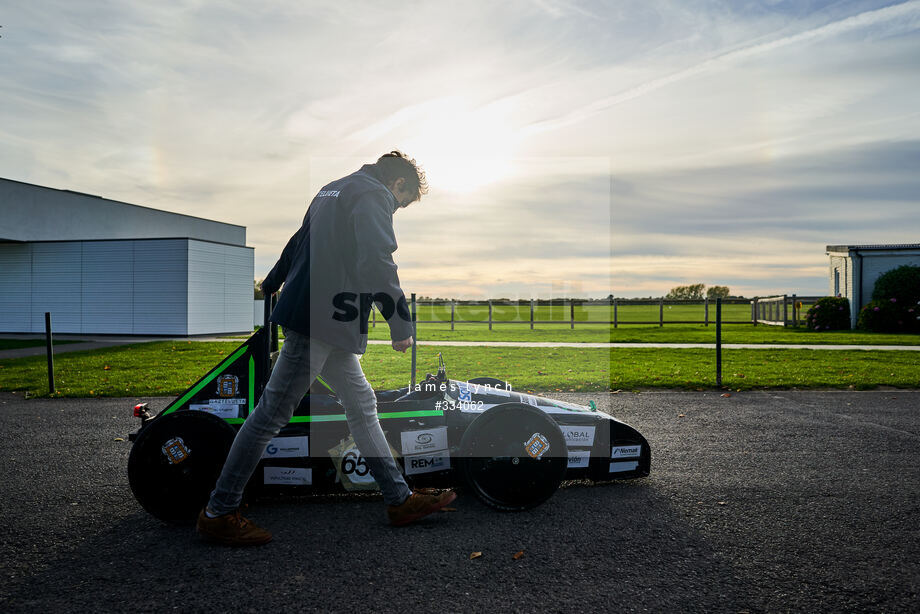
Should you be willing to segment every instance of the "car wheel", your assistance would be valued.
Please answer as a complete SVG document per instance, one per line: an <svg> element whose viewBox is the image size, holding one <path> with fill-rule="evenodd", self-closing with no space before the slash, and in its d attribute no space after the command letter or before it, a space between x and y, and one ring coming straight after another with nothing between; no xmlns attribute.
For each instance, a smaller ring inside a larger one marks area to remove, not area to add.
<svg viewBox="0 0 920 614"><path fill-rule="evenodd" d="M138 502L151 514L164 521L181 524L192 523L207 502L225 461L235 436L235 430L221 418L201 411L179 411L155 419L140 432L131 450L128 463L128 477L131 488Z"/></svg>
<svg viewBox="0 0 920 614"><path fill-rule="evenodd" d="M461 440L460 457L457 462L462 480L484 503L499 510L518 511L535 507L549 498L557 489L565 473L567 464L567 448L560 428L546 413L532 406L518 403L507 403L490 408L470 424Z"/></svg>

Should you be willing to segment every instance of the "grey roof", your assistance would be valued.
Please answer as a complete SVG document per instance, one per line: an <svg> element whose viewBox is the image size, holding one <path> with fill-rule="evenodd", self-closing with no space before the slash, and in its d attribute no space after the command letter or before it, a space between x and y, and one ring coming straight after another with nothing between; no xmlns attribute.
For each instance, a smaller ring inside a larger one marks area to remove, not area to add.
<svg viewBox="0 0 920 614"><path fill-rule="evenodd" d="M0 241L59 241L166 238L188 238L244 246L246 241L246 227L183 214L169 212L74 191L46 187L0 177L0 208L4 212L0 219Z"/></svg>
<svg viewBox="0 0 920 614"><path fill-rule="evenodd" d="M920 250L920 243L912 244L876 244L854 245L826 245L826 251L831 252L847 252L857 250L861 251L866 250Z"/></svg>

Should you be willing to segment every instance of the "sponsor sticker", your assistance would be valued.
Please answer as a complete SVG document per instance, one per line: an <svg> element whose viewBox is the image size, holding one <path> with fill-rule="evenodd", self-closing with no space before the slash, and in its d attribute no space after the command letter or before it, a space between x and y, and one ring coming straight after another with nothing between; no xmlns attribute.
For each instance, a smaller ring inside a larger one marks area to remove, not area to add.
<svg viewBox="0 0 920 614"><path fill-rule="evenodd" d="M237 405L221 404L216 404L213 406L209 404L189 404L189 410L206 412L223 419L230 418L239 418L239 408Z"/></svg>
<svg viewBox="0 0 920 614"><path fill-rule="evenodd" d="M404 457L405 465L405 471L407 475L435 472L445 470L450 468L450 460L449 456L443 455L419 455L415 456L408 456Z"/></svg>
<svg viewBox="0 0 920 614"><path fill-rule="evenodd" d="M165 442L161 449L162 452L170 464L178 464L185 460L189 457L191 450L186 445L182 438L176 437Z"/></svg>
<svg viewBox="0 0 920 614"><path fill-rule="evenodd" d="M276 437L271 440L262 454L261 458L278 458L309 457L309 436L291 436L289 437Z"/></svg>
<svg viewBox="0 0 920 614"><path fill-rule="evenodd" d="M534 433L524 444L526 452L531 458L538 459L540 458L549 450L550 444L546 437L539 433Z"/></svg>
<svg viewBox="0 0 920 614"><path fill-rule="evenodd" d="M580 447L578 446L588 447L592 446L594 442L596 426L574 426L570 425L566 426L560 425L563 434L568 447Z"/></svg>
<svg viewBox="0 0 920 614"><path fill-rule="evenodd" d="M222 405L242 405L246 404L247 400L246 398L220 398L218 399L209 399L207 404L211 406Z"/></svg>
<svg viewBox="0 0 920 614"><path fill-rule="evenodd" d="M312 485L312 469L308 468L294 467L264 467L264 484L279 485Z"/></svg>
<svg viewBox="0 0 920 614"><path fill-rule="evenodd" d="M538 407L538 401L536 397L529 395L521 394L521 401L525 403L529 404L535 407Z"/></svg>
<svg viewBox="0 0 920 614"><path fill-rule="evenodd" d="M222 374L216 379L217 385L217 393L220 398L229 398L236 397L239 392L239 377L231 374Z"/></svg>
<svg viewBox="0 0 920 614"><path fill-rule="evenodd" d="M448 449L447 432L447 427L439 427L433 429L405 431L401 433L401 437L402 451L404 455L427 453Z"/></svg>
<svg viewBox="0 0 920 614"><path fill-rule="evenodd" d="M586 468L589 466L590 456L590 450L568 450L568 459L567 468Z"/></svg>
<svg viewBox="0 0 920 614"><path fill-rule="evenodd" d="M637 469L638 465L638 461L626 461L624 462L611 462L609 466L609 472L613 473L620 472L624 472L633 471Z"/></svg>
<svg viewBox="0 0 920 614"><path fill-rule="evenodd" d="M611 458L627 458L638 457L641 453L641 445L632 445L630 446L613 446L611 453Z"/></svg>

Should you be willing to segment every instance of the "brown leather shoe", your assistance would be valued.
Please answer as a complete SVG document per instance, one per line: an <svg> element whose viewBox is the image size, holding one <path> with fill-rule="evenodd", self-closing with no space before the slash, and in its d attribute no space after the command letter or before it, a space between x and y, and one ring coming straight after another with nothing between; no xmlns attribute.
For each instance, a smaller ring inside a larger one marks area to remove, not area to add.
<svg viewBox="0 0 920 614"><path fill-rule="evenodd" d="M208 517L203 509L199 515L196 527L198 533L203 539L230 546L254 546L268 543L272 538L272 534L268 531L259 527L241 515L239 510L213 518Z"/></svg>
<svg viewBox="0 0 920 614"><path fill-rule="evenodd" d="M456 499L456 493L452 491L446 491L436 495L431 495L414 492L401 505L390 505L387 509L387 514L390 524L394 526L403 526L437 511L449 504Z"/></svg>

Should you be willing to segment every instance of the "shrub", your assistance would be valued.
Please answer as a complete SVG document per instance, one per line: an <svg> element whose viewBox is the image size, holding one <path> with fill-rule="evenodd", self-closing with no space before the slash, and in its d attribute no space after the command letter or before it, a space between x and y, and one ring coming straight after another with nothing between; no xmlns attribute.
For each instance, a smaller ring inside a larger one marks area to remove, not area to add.
<svg viewBox="0 0 920 614"><path fill-rule="evenodd" d="M850 308L848 299L839 297L822 297L806 313L806 327L816 331L833 330L850 330Z"/></svg>
<svg viewBox="0 0 920 614"><path fill-rule="evenodd" d="M900 303L916 306L920 298L920 266L903 265L887 272L880 276L875 284L872 295L872 300L888 300L894 298Z"/></svg>
<svg viewBox="0 0 920 614"><path fill-rule="evenodd" d="M920 266L903 265L887 272L878 278L873 291L872 300L860 310L857 327L875 332L912 333L920 332Z"/></svg>

